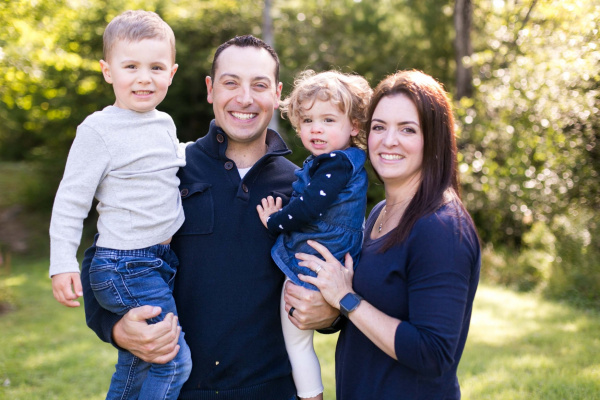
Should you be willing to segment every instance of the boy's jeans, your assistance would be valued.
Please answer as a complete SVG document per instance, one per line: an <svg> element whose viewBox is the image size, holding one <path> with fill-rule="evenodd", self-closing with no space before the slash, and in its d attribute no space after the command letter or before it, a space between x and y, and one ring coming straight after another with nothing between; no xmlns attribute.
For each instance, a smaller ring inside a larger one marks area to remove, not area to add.
<svg viewBox="0 0 600 400"><path fill-rule="evenodd" d="M163 320L167 313L172 312L177 316L177 311L172 293L173 281L178 263L177 258L168 245L156 245L144 249L132 250L119 250L97 247L90 269L90 284L100 305L111 312L122 315L133 308L145 305L158 306L162 308L161 314L147 322L154 323ZM173 360L165 364L149 364L128 352L120 349L116 368L106 399L177 399L181 388L191 373L191 353L182 333L179 338L180 350Z"/></svg>

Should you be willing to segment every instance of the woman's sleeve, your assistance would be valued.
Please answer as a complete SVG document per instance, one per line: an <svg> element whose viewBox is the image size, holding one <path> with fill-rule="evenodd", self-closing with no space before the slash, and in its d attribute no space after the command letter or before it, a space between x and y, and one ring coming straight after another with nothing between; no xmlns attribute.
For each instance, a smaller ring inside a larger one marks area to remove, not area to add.
<svg viewBox="0 0 600 400"><path fill-rule="evenodd" d="M352 165L345 155L336 152L320 158L318 166L312 175L309 184L301 196L292 198L290 202L278 212L271 215L267 222L269 231L273 233L279 233L287 231L299 231L307 224L316 220L330 207L347 184L352 174Z"/></svg>
<svg viewBox="0 0 600 400"><path fill-rule="evenodd" d="M407 321L402 321L396 330L395 339L395 350L398 361L424 375L434 377L440 376L451 368L464 325L465 315L471 307L472 300L471 275L477 258L472 241L467 240L467 236L456 231L457 223L448 216L440 218L436 214L416 223L409 241L409 259L407 269L409 316Z"/></svg>
<svg viewBox="0 0 600 400"><path fill-rule="evenodd" d="M112 340L112 330L114 326L121 318L121 316L111 313L100 306L96 299L90 286L89 273L89 269L96 250L95 242L97 238L97 234L93 245L85 251L84 258L82 264L81 280L83 288L84 307L86 316L86 322L89 328L93 330L102 341L110 343L116 346Z"/></svg>

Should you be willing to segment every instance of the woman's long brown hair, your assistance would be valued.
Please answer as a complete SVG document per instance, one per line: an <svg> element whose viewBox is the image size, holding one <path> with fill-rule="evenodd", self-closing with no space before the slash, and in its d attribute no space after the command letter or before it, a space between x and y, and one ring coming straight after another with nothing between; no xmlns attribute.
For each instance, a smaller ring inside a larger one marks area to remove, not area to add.
<svg viewBox="0 0 600 400"><path fill-rule="evenodd" d="M420 185L398 224L391 232L382 249L384 251L406 239L418 219L434 212L444 204L450 202L456 202L463 215L470 219L460 199L459 184L457 169L457 149L455 137L454 120L450 101L447 94L440 83L430 76L419 71L411 70L409 71L400 71L388 76L378 84L374 91L368 112L366 131L369 137L373 114L380 100L385 97L403 94L413 101L417 109L424 142Z"/></svg>

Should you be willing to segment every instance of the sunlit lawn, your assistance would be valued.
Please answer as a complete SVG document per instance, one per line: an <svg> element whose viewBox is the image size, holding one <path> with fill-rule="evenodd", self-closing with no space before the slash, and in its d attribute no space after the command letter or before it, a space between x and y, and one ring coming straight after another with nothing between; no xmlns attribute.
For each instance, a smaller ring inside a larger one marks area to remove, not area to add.
<svg viewBox="0 0 600 400"><path fill-rule="evenodd" d="M459 371L459 375L464 399L523 399L532 400L595 399L600 397L600 313L577 310L565 305L544 301L533 295L524 295L493 287L482 286L478 292L469 339ZM45 399L104 399L117 352L111 346L101 343L86 326L82 309L68 309L53 301L45 262L21 262L17 260L10 275L0 275L0 291L10 293L16 304L16 311L0 316L0 399L20 400ZM325 399L335 399L333 360L336 335L316 335L316 345L321 359L326 390Z"/></svg>

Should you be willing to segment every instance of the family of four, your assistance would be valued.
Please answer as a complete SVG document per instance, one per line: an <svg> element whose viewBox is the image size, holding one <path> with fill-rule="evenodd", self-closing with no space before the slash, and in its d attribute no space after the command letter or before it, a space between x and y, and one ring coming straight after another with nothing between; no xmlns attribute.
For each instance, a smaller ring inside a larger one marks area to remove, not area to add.
<svg viewBox="0 0 600 400"><path fill-rule="evenodd" d="M278 55L268 44L250 35L233 38L217 48L206 84L215 117L206 135L194 142L179 143L172 118L155 109L165 97L177 69L174 32L156 13L130 10L111 20L104 33L104 58L100 63L105 80L114 87L115 103L87 117L78 128L54 204L50 229L51 245L50 273L55 299L69 307L79 306L78 297L84 296L87 322L100 338L118 348L119 357L106 399L187 399L260 400L323 399L319 362L312 346L313 331L340 332L336 352L336 398L341 399L460 399L457 368L465 345L480 268L480 248L474 225L460 199L453 117L450 101L440 83L419 71L398 71L371 89L364 78L335 71L301 73L289 97L282 101ZM290 152L279 134L267 127L274 113L280 106L310 154L300 170L284 157ZM93 246L86 251L81 271L76 256L83 224L95 197L98 201L98 234ZM385 189L385 199L374 207L365 223L367 176L364 166L367 156Z"/></svg>

